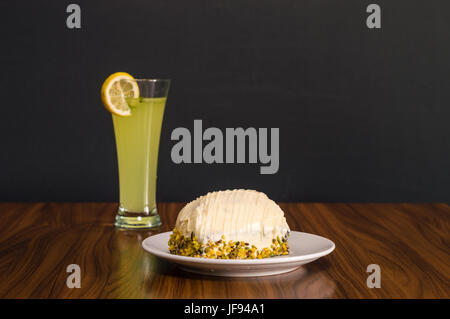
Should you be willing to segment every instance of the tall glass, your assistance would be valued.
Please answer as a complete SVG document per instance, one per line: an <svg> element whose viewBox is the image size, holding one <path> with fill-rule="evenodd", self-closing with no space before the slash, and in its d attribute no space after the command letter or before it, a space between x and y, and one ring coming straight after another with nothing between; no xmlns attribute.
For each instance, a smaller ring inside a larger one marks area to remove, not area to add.
<svg viewBox="0 0 450 319"><path fill-rule="evenodd" d="M147 228L160 226L161 222L156 207L156 186L158 153L161 129L167 96L171 80L157 79L134 79L129 81L133 81L139 88L139 97L125 98L131 110L131 116L123 117L112 114L114 127L118 160L120 195L120 204L115 222L115 226L126 228Z"/></svg>

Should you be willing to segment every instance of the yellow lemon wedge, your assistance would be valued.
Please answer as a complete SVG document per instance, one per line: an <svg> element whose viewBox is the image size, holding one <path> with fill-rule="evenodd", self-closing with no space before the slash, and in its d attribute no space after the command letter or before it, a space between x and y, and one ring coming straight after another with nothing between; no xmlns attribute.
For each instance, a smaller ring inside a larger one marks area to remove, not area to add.
<svg viewBox="0 0 450 319"><path fill-rule="evenodd" d="M109 76L104 82L101 89L101 98L104 105L107 110L116 115L125 117L126 116L131 116L131 110L127 103L126 98L139 98L139 87L135 81L129 81L134 79L131 75L125 72L118 72Z"/></svg>

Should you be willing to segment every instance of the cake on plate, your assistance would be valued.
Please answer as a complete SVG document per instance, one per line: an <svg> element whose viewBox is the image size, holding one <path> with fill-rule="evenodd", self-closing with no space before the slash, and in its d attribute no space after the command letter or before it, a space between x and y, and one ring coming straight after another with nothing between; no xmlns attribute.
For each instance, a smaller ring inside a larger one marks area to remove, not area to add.
<svg viewBox="0 0 450 319"><path fill-rule="evenodd" d="M181 210L177 218L175 226L169 240L169 249L170 253L183 256L223 259L248 259L263 258L289 254L288 239L290 231L282 210L275 202L267 197L264 193L253 190L237 189L213 192L200 197L189 203Z"/></svg>

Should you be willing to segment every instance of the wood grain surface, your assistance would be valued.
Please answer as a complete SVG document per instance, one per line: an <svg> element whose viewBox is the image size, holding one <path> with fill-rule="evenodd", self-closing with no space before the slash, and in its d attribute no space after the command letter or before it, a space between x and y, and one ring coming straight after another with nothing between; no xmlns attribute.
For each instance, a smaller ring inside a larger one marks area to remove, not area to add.
<svg viewBox="0 0 450 319"><path fill-rule="evenodd" d="M450 207L445 204L354 204L280 203L291 229L325 236L335 242L336 248L333 253L290 273L265 277L241 278L224 278L195 275L187 273L145 252L141 247L141 240L155 233L171 230L183 203L162 203L157 206L163 222L162 228L151 231L127 231L114 228L113 221L117 205L110 203L0 203L1 224L0 229L0 297L5 298L450 298L450 280L449 235ZM81 268L81 288L69 289L66 285L67 274L66 267L70 264L78 264ZM366 284L368 274L365 268L370 264L378 264L381 268L381 288L368 288Z"/></svg>

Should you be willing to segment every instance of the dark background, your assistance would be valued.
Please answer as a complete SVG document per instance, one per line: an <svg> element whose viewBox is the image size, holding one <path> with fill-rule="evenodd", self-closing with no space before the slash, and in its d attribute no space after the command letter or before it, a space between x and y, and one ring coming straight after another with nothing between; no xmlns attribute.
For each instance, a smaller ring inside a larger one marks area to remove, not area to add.
<svg viewBox="0 0 450 319"><path fill-rule="evenodd" d="M288 201L355 202L450 201L450 88L450 34L449 1L276 0L165 0L143 1L139 0L63 1L1 1L1 89L2 97L0 121L0 201L118 201L118 178L112 120L100 101L100 87L105 78L116 71L125 71L137 77L170 77L172 81L162 132L159 163L158 201L187 201L208 191L229 188L254 188L265 192L275 200ZM260 164L173 164L170 157L172 129L182 126L193 130L193 119L203 119L203 127L280 127L280 170L276 175L259 175ZM371 3L380 4L382 12L382 29L366 28L366 6ZM82 29L66 28L66 6L73 2L81 6Z"/></svg>

